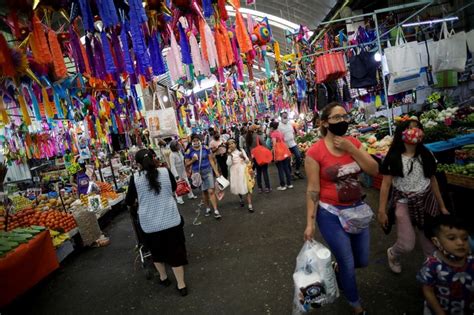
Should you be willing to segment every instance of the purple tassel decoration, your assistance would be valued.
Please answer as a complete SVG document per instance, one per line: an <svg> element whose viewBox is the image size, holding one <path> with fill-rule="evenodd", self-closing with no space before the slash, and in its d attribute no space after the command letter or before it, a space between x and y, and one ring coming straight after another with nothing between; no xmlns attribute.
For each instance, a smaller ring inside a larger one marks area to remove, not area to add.
<svg viewBox="0 0 474 315"><path fill-rule="evenodd" d="M92 46L91 40L88 35L87 33L85 36L85 42L87 58L88 58L91 71L94 76L95 77L99 77L94 60L94 52ZM78 54L80 51L79 49L79 51Z"/></svg>
<svg viewBox="0 0 474 315"><path fill-rule="evenodd" d="M80 40L77 34L71 25L69 28L70 39L71 47L73 55L76 68L76 70L80 73L84 73L86 72L86 68L84 59L82 53Z"/></svg>
<svg viewBox="0 0 474 315"><path fill-rule="evenodd" d="M155 32L152 33L149 46L151 61L152 62L153 74L156 76L166 73L166 69L164 63L159 41L159 33L155 31Z"/></svg>
<svg viewBox="0 0 474 315"><path fill-rule="evenodd" d="M210 18L213 15L214 11L212 5L212 0L202 0L202 5L204 13L204 15L206 18Z"/></svg>
<svg viewBox="0 0 474 315"><path fill-rule="evenodd" d="M105 32L101 32L101 38L103 51L105 62L105 67L106 71L108 74L112 74L116 73L117 69L115 63L111 50L109 41Z"/></svg>
<svg viewBox="0 0 474 315"><path fill-rule="evenodd" d="M114 30L111 33L111 42L116 61L117 71L117 72L121 74L121 73L125 72L124 63L125 65L123 54L121 48L119 39L117 34Z"/></svg>
<svg viewBox="0 0 474 315"><path fill-rule="evenodd" d="M96 69L97 77L103 80L106 78L106 73L104 57L103 50L100 42L95 35L93 39L94 49L94 64Z"/></svg>
<svg viewBox="0 0 474 315"><path fill-rule="evenodd" d="M96 0L97 7L99 11L99 14L106 28L112 27L118 24L119 24L119 22L116 9L113 0Z"/></svg>
<svg viewBox="0 0 474 315"><path fill-rule="evenodd" d="M88 0L78 0L79 3L81 11L83 24L85 31L89 31L93 32L94 30L94 20L90 6Z"/></svg>
<svg viewBox="0 0 474 315"><path fill-rule="evenodd" d="M147 23L148 19L141 0L129 0L129 4L130 10L129 12L130 16L130 20L135 20L140 24Z"/></svg>
<svg viewBox="0 0 474 315"><path fill-rule="evenodd" d="M237 47L237 40L235 34L234 35L231 40L233 53L234 54L236 63L237 69L238 80L242 82L244 81L243 72L243 63L239 53L239 51Z"/></svg>

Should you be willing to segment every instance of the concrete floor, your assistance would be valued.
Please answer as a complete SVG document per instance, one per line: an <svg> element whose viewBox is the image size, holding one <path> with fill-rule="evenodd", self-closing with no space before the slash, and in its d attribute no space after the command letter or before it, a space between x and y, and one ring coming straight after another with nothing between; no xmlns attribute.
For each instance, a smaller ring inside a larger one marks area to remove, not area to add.
<svg viewBox="0 0 474 315"><path fill-rule="evenodd" d="M116 216L105 231L112 239L109 247L85 249L68 257L59 269L29 292L15 301L3 314L205 314L291 314L293 294L292 274L295 266L295 259L303 243L303 233L305 226L305 181L297 180L293 190L281 192L275 190L270 194L254 195L254 207L257 211L252 214L238 206L238 199L228 194L220 205L223 219L219 222L212 218L201 217L202 225L192 225L198 201L188 201L180 208L186 222L185 229L189 259L189 264L186 268L186 278L190 294L186 297L180 297L174 287L163 288L157 284L159 277L147 281L134 249L135 240L128 212L124 211ZM374 220L371 227L371 243L370 266L357 272L359 289L364 306L370 314L422 314L422 296L414 277L424 259L419 248L402 260L404 271L400 276L392 274L386 264L386 250L394 240L395 233L385 236ZM352 314L344 298L340 297L334 304L321 308L317 314ZM378 191L368 189L367 202L377 210ZM277 183L275 168L271 166L271 183ZM318 233L317 240L323 241Z"/></svg>

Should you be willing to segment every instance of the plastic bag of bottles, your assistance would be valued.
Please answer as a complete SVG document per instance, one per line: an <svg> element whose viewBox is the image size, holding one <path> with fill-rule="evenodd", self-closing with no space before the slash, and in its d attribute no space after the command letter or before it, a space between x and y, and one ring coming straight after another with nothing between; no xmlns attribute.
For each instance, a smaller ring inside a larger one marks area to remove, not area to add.
<svg viewBox="0 0 474 315"><path fill-rule="evenodd" d="M295 288L293 314L303 313L333 302L338 298L339 294L336 278L331 259L331 253L328 248L316 241L312 240L305 242L299 254L296 259L296 267L293 276L294 286Z"/></svg>

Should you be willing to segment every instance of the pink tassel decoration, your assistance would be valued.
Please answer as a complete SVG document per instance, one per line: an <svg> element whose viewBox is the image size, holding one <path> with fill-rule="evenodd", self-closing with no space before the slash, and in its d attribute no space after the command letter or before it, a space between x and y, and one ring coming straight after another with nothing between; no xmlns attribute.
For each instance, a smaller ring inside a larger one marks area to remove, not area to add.
<svg viewBox="0 0 474 315"><path fill-rule="evenodd" d="M171 79L175 82L184 76L183 65L181 59L181 54L179 50L178 46L173 30L168 26L170 34L170 50L167 55L166 58L170 72Z"/></svg>
<svg viewBox="0 0 474 315"><path fill-rule="evenodd" d="M192 62L194 66L194 70L196 75L199 76L205 75L205 72L203 63L204 59L202 58L198 43L196 38L192 31L191 33L190 31L189 41L190 49L191 50Z"/></svg>
<svg viewBox="0 0 474 315"><path fill-rule="evenodd" d="M211 29L208 24L204 20L204 25L205 37L207 52L209 66L211 69L214 68L219 67L218 56L214 36Z"/></svg>

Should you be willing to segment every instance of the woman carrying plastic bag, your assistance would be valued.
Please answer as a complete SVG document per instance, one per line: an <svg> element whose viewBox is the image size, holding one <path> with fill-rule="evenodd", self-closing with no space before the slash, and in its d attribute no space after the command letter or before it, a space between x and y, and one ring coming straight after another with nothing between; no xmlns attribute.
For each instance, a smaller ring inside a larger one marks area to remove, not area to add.
<svg viewBox="0 0 474 315"><path fill-rule="evenodd" d="M311 310L333 302L339 297L339 293L335 273L332 266L331 253L324 245L313 240L305 242L296 260L296 267L293 275L293 279L295 288L293 314L297 314L303 312L307 312Z"/></svg>

